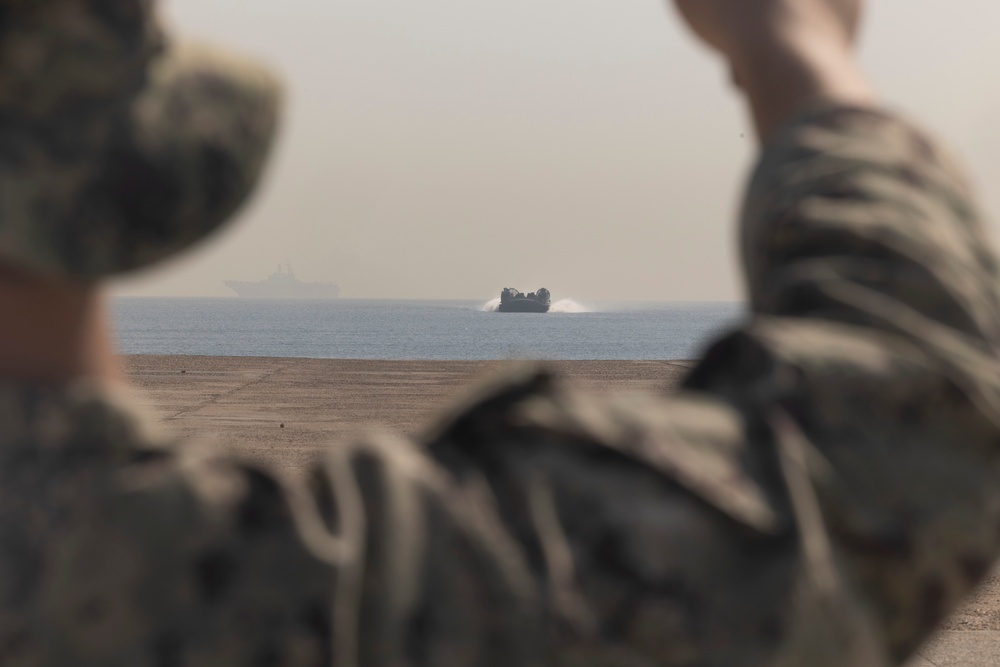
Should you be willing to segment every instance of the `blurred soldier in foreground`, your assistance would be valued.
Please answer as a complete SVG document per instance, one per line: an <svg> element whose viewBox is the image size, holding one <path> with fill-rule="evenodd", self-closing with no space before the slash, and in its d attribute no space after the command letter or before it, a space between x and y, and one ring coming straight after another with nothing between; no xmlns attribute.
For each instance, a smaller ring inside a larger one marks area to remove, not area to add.
<svg viewBox="0 0 1000 667"><path fill-rule="evenodd" d="M0 496L0 665L14 666L213 665L589 665L882 666L902 663L987 570L1000 548L1000 409L996 267L969 192L955 167L927 135L876 106L850 52L860 10L853 0L677 0L687 24L727 61L752 110L764 146L745 203L741 235L753 320L714 344L677 396L616 403L572 391L542 371L504 378L442 420L421 444L378 438L333 447L302 484L291 484L150 435L122 397L96 280L162 258L223 222L249 192L260 170L275 122L275 86L266 74L230 58L165 44L147 0L0 0Z"/></svg>

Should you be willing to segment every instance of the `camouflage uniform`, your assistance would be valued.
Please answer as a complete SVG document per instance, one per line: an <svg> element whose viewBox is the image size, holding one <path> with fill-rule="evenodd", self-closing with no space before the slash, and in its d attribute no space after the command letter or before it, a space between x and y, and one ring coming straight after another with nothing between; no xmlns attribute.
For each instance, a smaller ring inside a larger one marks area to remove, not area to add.
<svg viewBox="0 0 1000 667"><path fill-rule="evenodd" d="M335 447L300 480L286 481L151 434L126 399L85 384L46 387L0 380L0 662L4 667L265 665L592 666L702 665L879 667L902 662L986 571L1000 548L1000 400L995 346L1000 330L996 267L962 177L928 137L896 117L874 110L828 107L791 121L766 147L749 190L741 233L754 318L713 345L674 397L599 399L565 387L546 371L530 368L499 380L435 425L418 444L382 435ZM261 154L269 108L236 103L230 78L203 74L179 78L171 98L207 81L200 120L191 125L192 106L180 102L154 114L127 96L120 119L166 119L164 141L138 142L111 130L77 155L46 143L40 165L70 154L96 174L123 173L115 161L141 147L160 170L139 184L168 184L165 210L112 179L94 181L73 170L35 173L37 190L19 191L13 114L0 116L0 255L34 269L88 277L135 266L177 244L172 229L210 228L250 188ZM0 1L0 6L92 11L89 17L132 34L148 2ZM111 247L86 238L70 245L58 234L86 231L68 214L74 201L130 213L110 227ZM234 167L210 189L202 180L216 158ZM71 17L69 35L107 38Z"/></svg>

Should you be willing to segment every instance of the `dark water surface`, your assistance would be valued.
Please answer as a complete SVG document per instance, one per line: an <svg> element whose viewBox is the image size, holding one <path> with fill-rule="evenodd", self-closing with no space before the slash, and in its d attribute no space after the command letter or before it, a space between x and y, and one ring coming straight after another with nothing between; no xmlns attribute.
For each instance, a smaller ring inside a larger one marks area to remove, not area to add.
<svg viewBox="0 0 1000 667"><path fill-rule="evenodd" d="M113 303L121 350L127 354L170 354L327 358L469 360L522 358L578 360L655 359L694 359L711 339L745 318L745 305L738 303L654 303L598 304L589 308L569 300L557 302L548 314L506 314L493 311L495 302L465 301L342 300L326 301L280 301L231 298L119 298Z"/></svg>

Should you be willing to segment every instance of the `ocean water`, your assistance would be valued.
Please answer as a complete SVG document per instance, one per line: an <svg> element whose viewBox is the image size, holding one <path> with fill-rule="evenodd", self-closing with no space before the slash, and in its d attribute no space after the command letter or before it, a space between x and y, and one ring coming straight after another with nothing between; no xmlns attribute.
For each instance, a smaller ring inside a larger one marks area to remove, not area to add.
<svg viewBox="0 0 1000 667"><path fill-rule="evenodd" d="M516 314L495 312L497 301L419 301L385 300L283 301L230 298L119 298L112 303L121 351L127 354L200 355L384 359L478 360L504 359L613 360L692 359L714 338L743 320L747 310L741 303L602 303L585 305L571 300L556 301L548 314Z"/></svg>

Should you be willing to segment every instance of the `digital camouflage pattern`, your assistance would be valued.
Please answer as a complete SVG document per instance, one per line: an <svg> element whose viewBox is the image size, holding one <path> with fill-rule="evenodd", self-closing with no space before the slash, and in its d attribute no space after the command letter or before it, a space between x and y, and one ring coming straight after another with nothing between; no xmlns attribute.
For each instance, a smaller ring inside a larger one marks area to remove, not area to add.
<svg viewBox="0 0 1000 667"><path fill-rule="evenodd" d="M0 0L0 261L32 272L90 279L147 265L197 240L223 223L249 194L260 173L275 129L279 93L275 80L258 67L210 50L167 45L150 0Z"/></svg>
<svg viewBox="0 0 1000 667"><path fill-rule="evenodd" d="M158 665L671 666L880 666L901 664L986 572L1000 548L1000 403L998 399L996 266L963 179L938 147L907 123L879 111L835 107L811 113L788 125L766 148L750 188L743 223L743 245L754 317L710 348L676 396L598 398L567 387L546 371L531 368L497 381L441 419L417 444L381 435L336 447L303 479L282 481L252 468L199 456L198 449L153 436L127 402L85 386L49 388L8 383L0 388L0 663L7 667Z"/></svg>

